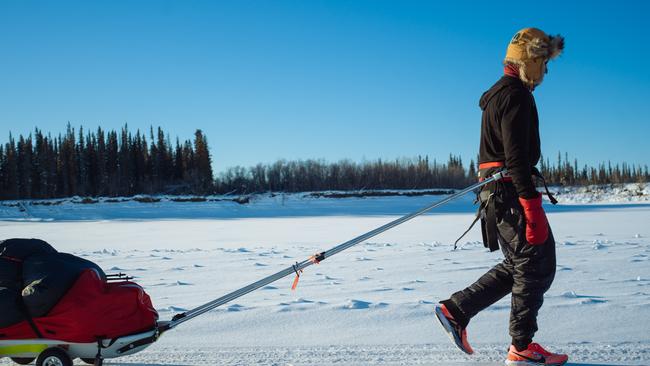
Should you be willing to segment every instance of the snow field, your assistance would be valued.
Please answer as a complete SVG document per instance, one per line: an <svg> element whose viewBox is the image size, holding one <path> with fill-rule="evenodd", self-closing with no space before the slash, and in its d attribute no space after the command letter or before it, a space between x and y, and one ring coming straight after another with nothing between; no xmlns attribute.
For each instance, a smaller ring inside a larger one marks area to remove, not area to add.
<svg viewBox="0 0 650 366"><path fill-rule="evenodd" d="M426 365L501 364L509 341L508 331L509 296L479 314L468 327L470 340L478 352L470 358L455 350L437 323L432 311L433 303L468 285L501 259L500 253L487 253L480 242L480 230L474 229L465 239L461 250L451 251L453 242L473 219L471 205L464 212L446 212L421 217L305 270L295 293L290 288L293 278L286 278L183 325L170 332L145 352L111 362L122 365L197 365L208 364L235 365ZM390 221L395 216L339 215L288 217L237 217L233 213L230 218L210 219L108 220L65 221L0 221L2 237L37 237L48 241L58 249L98 262L108 273L123 272L133 276L148 291L163 320L170 318L176 313L204 303ZM548 293L539 318L540 328L536 340L554 350L569 351L573 364L650 364L650 206L559 207L548 214L557 242L558 265L555 283ZM401 203L383 209L398 211L412 204L403 198ZM362 205L378 204L367 199Z"/></svg>

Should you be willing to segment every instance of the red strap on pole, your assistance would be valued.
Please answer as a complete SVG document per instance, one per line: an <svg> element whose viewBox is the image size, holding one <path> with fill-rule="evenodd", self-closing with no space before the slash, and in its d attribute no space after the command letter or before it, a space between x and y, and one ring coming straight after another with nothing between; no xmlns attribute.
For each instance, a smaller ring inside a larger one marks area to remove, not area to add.
<svg viewBox="0 0 650 366"><path fill-rule="evenodd" d="M291 289L293 292L296 289L299 281L300 275L297 273L295 278L294 279ZM303 270L299 271L302 272L302 271Z"/></svg>
<svg viewBox="0 0 650 366"><path fill-rule="evenodd" d="M300 270L297 269L298 262L295 262L297 263L293 265L294 272L296 273L296 276L293 282L291 289L292 291L295 290L298 284L300 276L300 273L302 273L302 269Z"/></svg>
<svg viewBox="0 0 650 366"><path fill-rule="evenodd" d="M303 273L303 270L297 270L294 264L294 270L296 274L296 278L295 276L291 289L291 290L295 290L297 287L301 273ZM315 264L319 264L320 262L319 258L322 254L323 253L319 253L309 257L308 260Z"/></svg>

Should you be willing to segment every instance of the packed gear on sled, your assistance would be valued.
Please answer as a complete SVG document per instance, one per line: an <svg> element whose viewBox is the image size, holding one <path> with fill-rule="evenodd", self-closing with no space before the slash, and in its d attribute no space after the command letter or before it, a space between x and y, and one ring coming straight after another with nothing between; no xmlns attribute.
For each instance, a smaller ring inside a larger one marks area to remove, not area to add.
<svg viewBox="0 0 650 366"><path fill-rule="evenodd" d="M87 260L65 253L60 253L44 241L35 239L11 239L0 242L0 284L3 295L0 299L3 310L0 314L0 339L53 338L69 342L94 342L99 338L108 338L150 329L154 327L157 319L157 313L153 307L149 298L141 287L129 281L108 282L105 274L99 266Z"/></svg>

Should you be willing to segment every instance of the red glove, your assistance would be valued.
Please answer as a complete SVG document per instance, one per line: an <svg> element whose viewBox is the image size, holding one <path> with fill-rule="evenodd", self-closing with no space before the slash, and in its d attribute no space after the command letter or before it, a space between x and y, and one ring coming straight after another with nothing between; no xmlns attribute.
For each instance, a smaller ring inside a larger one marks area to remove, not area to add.
<svg viewBox="0 0 650 366"><path fill-rule="evenodd" d="M537 198L527 199L519 197L519 201L523 208L526 222L526 240L532 245L539 245L545 243L548 237L548 222L543 208L542 207L542 197L540 193Z"/></svg>

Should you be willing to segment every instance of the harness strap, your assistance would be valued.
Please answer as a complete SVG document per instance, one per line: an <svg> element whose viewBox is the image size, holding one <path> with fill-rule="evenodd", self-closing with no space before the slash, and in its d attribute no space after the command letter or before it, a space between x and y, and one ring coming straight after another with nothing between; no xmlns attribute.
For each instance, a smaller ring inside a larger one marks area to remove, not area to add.
<svg viewBox="0 0 650 366"><path fill-rule="evenodd" d="M499 250L498 244L496 224L496 218L495 205L490 201L494 201L495 193L488 190L481 190L477 195L477 200L480 204L475 217L473 221L468 228L454 243L454 250L456 250L458 242L472 229L479 220L481 220L481 226L484 246L491 251Z"/></svg>
<svg viewBox="0 0 650 366"><path fill-rule="evenodd" d="M478 177L479 181L483 181L493 172L495 168L505 168L505 163L501 161L497 161L493 162L488 162L480 163L479 166ZM532 175L536 177L542 181L544 187L545 193L548 197L551 203L554 205L558 203L557 199L554 196L550 191L548 187L547 183L544 177L541 173L535 166L531 168ZM505 177L502 181L512 181L511 177Z"/></svg>
<svg viewBox="0 0 650 366"><path fill-rule="evenodd" d="M484 196L487 195L487 197L480 197L486 202L481 214L481 224L484 246L490 250L491 252L499 249L497 224L496 209L496 204L494 204L494 200L496 199L495 192L490 192L489 190L485 190L480 193Z"/></svg>
<svg viewBox="0 0 650 366"><path fill-rule="evenodd" d="M475 218L468 228L454 243L454 249L452 250L456 250L458 242L473 228L476 223L481 217L481 210L483 207L483 203L481 202L476 213ZM480 192L478 192L476 198L473 203L475 204L479 202L480 200Z"/></svg>
<svg viewBox="0 0 650 366"><path fill-rule="evenodd" d="M550 191L547 185L545 178L537 168L533 167L532 171L534 176L535 176L541 180L544 186L546 195L547 195L551 203L554 205L558 203L557 199L554 196Z"/></svg>

